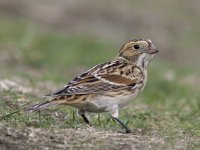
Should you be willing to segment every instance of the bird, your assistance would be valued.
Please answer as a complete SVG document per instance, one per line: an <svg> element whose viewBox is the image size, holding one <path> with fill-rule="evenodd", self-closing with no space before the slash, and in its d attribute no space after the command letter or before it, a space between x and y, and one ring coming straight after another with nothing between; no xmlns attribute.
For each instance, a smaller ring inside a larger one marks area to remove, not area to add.
<svg viewBox="0 0 200 150"><path fill-rule="evenodd" d="M71 81L64 85L64 87L56 91L46 95L47 100L38 104L31 106L28 110L28 112L32 112L42 110L47 108L51 106L62 105L68 105L74 107L78 109L78 113L88 125L91 125L88 119L85 114L85 112L91 112L96 113L109 112L112 118L121 125L121 126L125 131L125 133L131 133L131 131L119 118L119 110L124 107L128 105L130 101L136 98L138 94L142 92L147 82L147 70L149 65L155 54L159 52L159 51L155 46L150 39L134 39L124 44L120 49L116 57L110 61L105 62L97 65L77 76Z"/></svg>

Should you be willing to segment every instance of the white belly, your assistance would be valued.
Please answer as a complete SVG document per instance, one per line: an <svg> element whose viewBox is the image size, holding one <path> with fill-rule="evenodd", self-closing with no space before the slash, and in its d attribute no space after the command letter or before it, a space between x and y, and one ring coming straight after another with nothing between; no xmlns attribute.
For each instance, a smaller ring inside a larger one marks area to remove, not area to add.
<svg viewBox="0 0 200 150"><path fill-rule="evenodd" d="M126 106L129 102L129 101L133 99L138 95L139 91L136 91L136 92L125 95L122 96L122 95L117 96L113 97L101 95L97 95L97 96L89 100L88 101L84 107L84 110L90 112L106 112L110 111L110 109L112 106L117 104L119 108L122 108Z"/></svg>

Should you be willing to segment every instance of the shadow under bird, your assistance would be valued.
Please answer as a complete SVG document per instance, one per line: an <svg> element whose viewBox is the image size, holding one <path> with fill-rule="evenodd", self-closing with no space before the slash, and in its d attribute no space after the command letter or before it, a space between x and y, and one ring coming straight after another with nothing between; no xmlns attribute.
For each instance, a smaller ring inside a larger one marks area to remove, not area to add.
<svg viewBox="0 0 200 150"><path fill-rule="evenodd" d="M128 42L122 46L117 57L110 61L97 65L78 76L68 83L61 89L55 92L49 94L45 96L48 100L42 103L37 104L32 106L28 111L32 112L44 109L51 106L60 105L67 105L72 106L78 108L78 112L82 117L87 124L90 125L89 121L85 115L85 112L92 112L97 113L106 112L110 112L112 118L115 120L125 129L126 133L130 133L132 131L118 118L119 114L119 110L127 105L129 101L134 99L144 88L146 84L147 80L147 69L149 64L155 55L158 51L150 39L136 39Z"/></svg>

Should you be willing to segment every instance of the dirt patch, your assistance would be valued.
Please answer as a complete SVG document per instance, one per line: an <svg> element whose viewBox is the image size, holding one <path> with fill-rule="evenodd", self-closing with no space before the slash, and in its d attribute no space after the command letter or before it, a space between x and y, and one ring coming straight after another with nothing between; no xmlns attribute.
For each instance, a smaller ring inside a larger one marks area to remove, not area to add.
<svg viewBox="0 0 200 150"><path fill-rule="evenodd" d="M23 129L13 128L7 127L3 125L0 125L0 144L2 150L7 149L17 149L15 150L22 149L123 149L150 149L154 147L159 147L163 146L165 142L161 139L154 137L140 136L132 134L127 134L108 132L99 132L92 128L80 129L49 129L29 128Z"/></svg>

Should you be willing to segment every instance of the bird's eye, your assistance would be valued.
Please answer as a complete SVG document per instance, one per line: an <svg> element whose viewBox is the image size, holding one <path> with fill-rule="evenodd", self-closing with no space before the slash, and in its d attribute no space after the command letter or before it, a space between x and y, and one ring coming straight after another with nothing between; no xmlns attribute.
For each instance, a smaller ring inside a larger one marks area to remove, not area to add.
<svg viewBox="0 0 200 150"><path fill-rule="evenodd" d="M133 49L139 49L140 47L140 46L136 44L137 45L132 46L135 48Z"/></svg>

